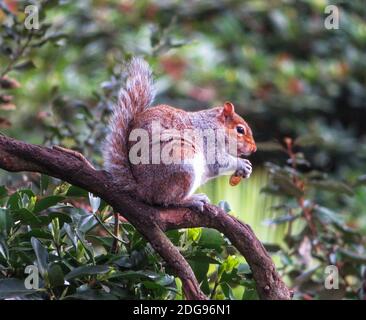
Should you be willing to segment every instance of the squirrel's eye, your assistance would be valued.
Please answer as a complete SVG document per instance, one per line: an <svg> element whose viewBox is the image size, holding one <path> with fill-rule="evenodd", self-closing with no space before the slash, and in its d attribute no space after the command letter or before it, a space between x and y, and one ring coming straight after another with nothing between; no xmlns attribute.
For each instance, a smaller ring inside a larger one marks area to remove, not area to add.
<svg viewBox="0 0 366 320"><path fill-rule="evenodd" d="M236 129L239 134L245 134L245 128L242 126L237 126Z"/></svg>

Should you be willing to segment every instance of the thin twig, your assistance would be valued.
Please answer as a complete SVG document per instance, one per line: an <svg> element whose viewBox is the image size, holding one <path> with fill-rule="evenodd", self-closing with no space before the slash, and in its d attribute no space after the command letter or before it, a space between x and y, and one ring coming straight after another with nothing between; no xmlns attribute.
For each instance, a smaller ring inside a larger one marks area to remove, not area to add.
<svg viewBox="0 0 366 320"><path fill-rule="evenodd" d="M111 248L111 253L116 254L118 251L119 250L118 241L117 239L120 238L119 233L119 215L118 213L114 213L114 233L115 237Z"/></svg>
<svg viewBox="0 0 366 320"><path fill-rule="evenodd" d="M7 66L3 71L0 76L0 78L4 77L13 67L14 65L18 60L18 59L22 57L26 49L31 41L32 37L33 37L32 30L31 30L23 46L20 47L15 55L11 60Z"/></svg>
<svg viewBox="0 0 366 320"><path fill-rule="evenodd" d="M113 232L112 232L105 226L103 221L100 219L96 213L93 213L93 215L96 219L98 222L109 235L115 240L122 243L126 244L127 242L125 240L121 239L113 234Z"/></svg>

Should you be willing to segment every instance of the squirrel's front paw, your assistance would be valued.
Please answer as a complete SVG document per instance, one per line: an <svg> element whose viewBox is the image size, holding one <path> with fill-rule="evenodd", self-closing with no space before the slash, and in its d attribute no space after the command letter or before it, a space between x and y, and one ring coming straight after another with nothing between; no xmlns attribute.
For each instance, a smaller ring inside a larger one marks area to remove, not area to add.
<svg viewBox="0 0 366 320"><path fill-rule="evenodd" d="M210 201L206 194L194 194L193 195L186 199L182 201L181 205L185 207L188 207L196 209L200 211L201 212L203 211L204 205L210 203Z"/></svg>
<svg viewBox="0 0 366 320"><path fill-rule="evenodd" d="M245 178L249 178L252 172L252 165L250 161L246 159L240 159L239 166L239 168L235 171L234 175L236 176L240 176Z"/></svg>

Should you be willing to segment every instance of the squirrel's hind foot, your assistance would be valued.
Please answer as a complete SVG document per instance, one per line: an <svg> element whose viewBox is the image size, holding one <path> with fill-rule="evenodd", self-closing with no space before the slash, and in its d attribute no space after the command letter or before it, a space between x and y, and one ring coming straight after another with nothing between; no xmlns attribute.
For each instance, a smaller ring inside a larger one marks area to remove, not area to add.
<svg viewBox="0 0 366 320"><path fill-rule="evenodd" d="M191 196L183 200L179 203L179 206L186 207L187 207L198 210L198 211L203 212L204 206L205 204L209 204L210 203L210 199L204 194L194 194Z"/></svg>

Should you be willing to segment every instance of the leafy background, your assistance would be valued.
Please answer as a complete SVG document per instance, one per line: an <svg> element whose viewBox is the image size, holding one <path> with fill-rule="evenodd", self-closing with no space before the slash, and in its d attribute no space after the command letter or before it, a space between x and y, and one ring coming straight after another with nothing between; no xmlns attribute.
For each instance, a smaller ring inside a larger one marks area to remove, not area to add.
<svg viewBox="0 0 366 320"><path fill-rule="evenodd" d="M0 5L0 125L2 133L29 142L47 145L57 144L80 151L98 167L102 167L101 143L108 129L108 118L120 84L124 61L132 55L143 55L153 67L158 91L157 100L192 111L232 101L238 112L251 124L259 149L251 159L255 169L252 177L233 189L225 178L218 179L202 187L212 200L250 224L271 253L283 278L294 290L296 299L364 299L365 275L366 190L365 186L366 130L364 124L366 113L366 8L363 1L334 1L318 0L296 1L115 1L111 0L39 1L41 29L31 31L24 29L24 7L36 1L1 0ZM182 299L180 282L128 222L115 216L110 208L102 202L98 207L86 192L57 180L35 174L12 174L2 171L0 222L0 298L17 299ZM214 230L200 228L169 232L169 236L192 265L204 292L214 299L257 299L251 274L245 261L222 235ZM41 288L33 291L24 288L25 266L36 264L41 272ZM325 8L330 3L339 7L340 27L337 31L324 28ZM339 273L339 289L326 290L324 286L327 265L336 265Z"/></svg>

